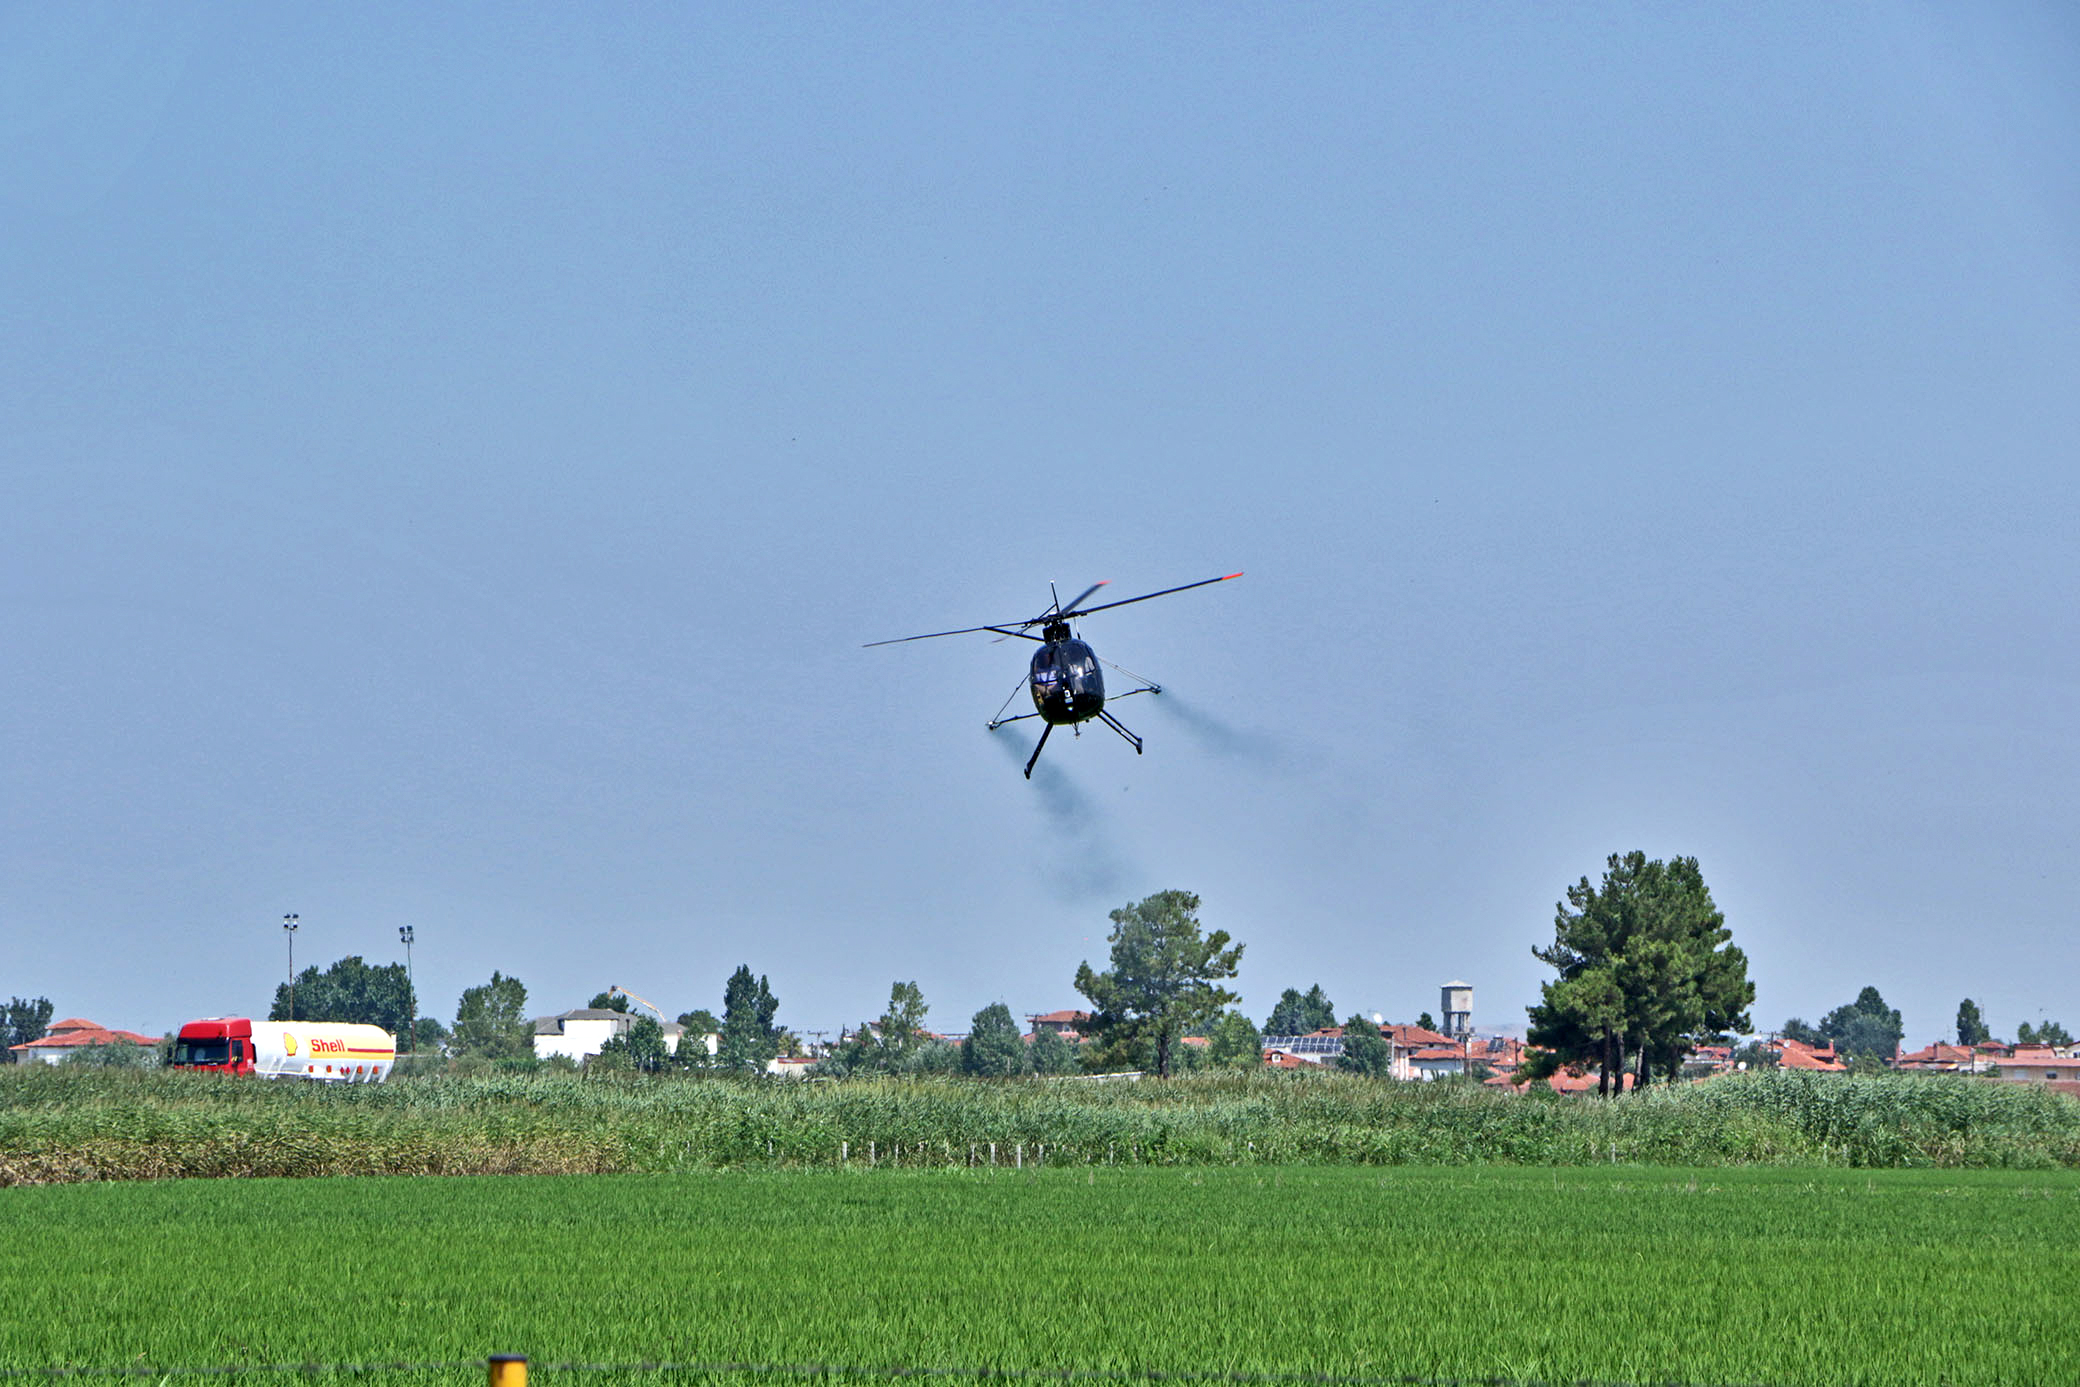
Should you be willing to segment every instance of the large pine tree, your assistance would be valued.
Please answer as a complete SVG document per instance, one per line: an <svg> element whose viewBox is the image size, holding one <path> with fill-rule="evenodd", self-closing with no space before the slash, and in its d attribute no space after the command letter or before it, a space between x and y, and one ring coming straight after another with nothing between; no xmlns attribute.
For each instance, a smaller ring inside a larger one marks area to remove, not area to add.
<svg viewBox="0 0 2080 1387"><path fill-rule="evenodd" d="M1554 943L1532 951L1560 975L1542 986L1542 1001L1530 1007L1529 1042L1540 1050L1528 1072L1549 1074L1562 1065L1596 1065L1601 1093L1617 1090L1626 1067L1636 1065L1636 1087L1675 1073L1684 1055L1698 1045L1747 1028L1754 994L1743 952L1735 946L1693 857L1661 862L1637 852L1609 856L1600 888L1583 877L1556 907Z"/></svg>

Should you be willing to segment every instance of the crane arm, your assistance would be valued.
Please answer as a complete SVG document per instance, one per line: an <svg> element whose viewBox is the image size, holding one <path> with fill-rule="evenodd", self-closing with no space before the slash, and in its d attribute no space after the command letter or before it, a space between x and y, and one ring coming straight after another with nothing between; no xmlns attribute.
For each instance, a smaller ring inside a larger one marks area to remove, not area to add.
<svg viewBox="0 0 2080 1387"><path fill-rule="evenodd" d="M669 1020L661 1010L655 1004L625 988L615 985L609 985L608 993L618 993L648 1008L657 1015L661 1024Z"/></svg>

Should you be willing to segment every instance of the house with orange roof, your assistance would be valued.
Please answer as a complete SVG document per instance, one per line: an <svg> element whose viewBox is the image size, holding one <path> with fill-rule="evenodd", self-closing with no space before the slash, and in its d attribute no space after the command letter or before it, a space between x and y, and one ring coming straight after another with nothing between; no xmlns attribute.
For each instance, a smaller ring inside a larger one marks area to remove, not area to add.
<svg viewBox="0 0 2080 1387"><path fill-rule="evenodd" d="M1457 1044L1452 1038L1433 1030L1411 1024L1387 1023L1381 1026L1383 1036L1398 1047L1410 1051L1427 1048Z"/></svg>
<svg viewBox="0 0 2080 1387"><path fill-rule="evenodd" d="M41 1062L55 1065L81 1052L95 1047L124 1042L144 1047L156 1047L159 1038L125 1030L108 1028L88 1019L73 1017L54 1022L42 1038L9 1048L16 1063Z"/></svg>
<svg viewBox="0 0 2080 1387"><path fill-rule="evenodd" d="M1846 1072L1848 1066L1841 1062L1832 1044L1822 1047L1811 1046L1788 1037L1781 1037L1769 1043L1777 1055L1779 1068L1809 1070L1825 1072Z"/></svg>
<svg viewBox="0 0 2080 1387"><path fill-rule="evenodd" d="M1334 1066L1344 1053L1343 1032L1342 1026L1330 1026L1302 1035L1266 1035L1262 1037L1262 1047L1265 1054L1279 1053L1298 1060L1309 1066ZM1291 1068L1296 1066L1281 1064L1273 1067Z"/></svg>
<svg viewBox="0 0 2080 1387"><path fill-rule="evenodd" d="M2080 1057L2059 1054L2053 1048L2016 1046L2010 1056L2000 1061L1992 1071L1992 1077L2000 1081L2044 1084L2056 1091L2080 1095Z"/></svg>
<svg viewBox="0 0 2080 1387"><path fill-rule="evenodd" d="M1985 1058L1975 1049L1941 1042L1935 1042L1918 1051L1901 1053L1893 1062L1896 1069L1930 1072L1951 1072L1974 1073L1984 1072L1991 1067L1992 1061Z"/></svg>

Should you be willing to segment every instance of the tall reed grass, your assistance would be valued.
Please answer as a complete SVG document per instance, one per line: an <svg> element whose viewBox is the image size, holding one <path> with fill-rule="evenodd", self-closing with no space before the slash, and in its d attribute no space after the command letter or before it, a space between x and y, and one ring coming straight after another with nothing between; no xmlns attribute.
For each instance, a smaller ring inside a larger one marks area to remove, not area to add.
<svg viewBox="0 0 2080 1387"><path fill-rule="evenodd" d="M731 1166L1066 1164L1574 1165L1608 1163L2049 1169L2080 1166L2080 1102L2033 1086L1938 1076L1845 1076L1776 1072L1730 1077L1612 1100L1499 1093L1455 1084L1393 1084L1338 1074L1246 1074L1131 1083L923 1080L802 1084L680 1079L602 1080L554 1074L412 1079L379 1086L330 1087L159 1071L131 1072L23 1067L0 1072L0 1184L263 1175L651 1172Z"/></svg>

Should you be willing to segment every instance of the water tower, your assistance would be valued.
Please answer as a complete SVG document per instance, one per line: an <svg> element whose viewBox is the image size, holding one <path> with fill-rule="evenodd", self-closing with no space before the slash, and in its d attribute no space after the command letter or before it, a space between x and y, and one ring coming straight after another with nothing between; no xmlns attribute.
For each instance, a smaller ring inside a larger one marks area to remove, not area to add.
<svg viewBox="0 0 2080 1387"><path fill-rule="evenodd" d="M1445 983L1441 989L1441 1033L1455 1040L1471 1034L1472 986L1462 980Z"/></svg>

